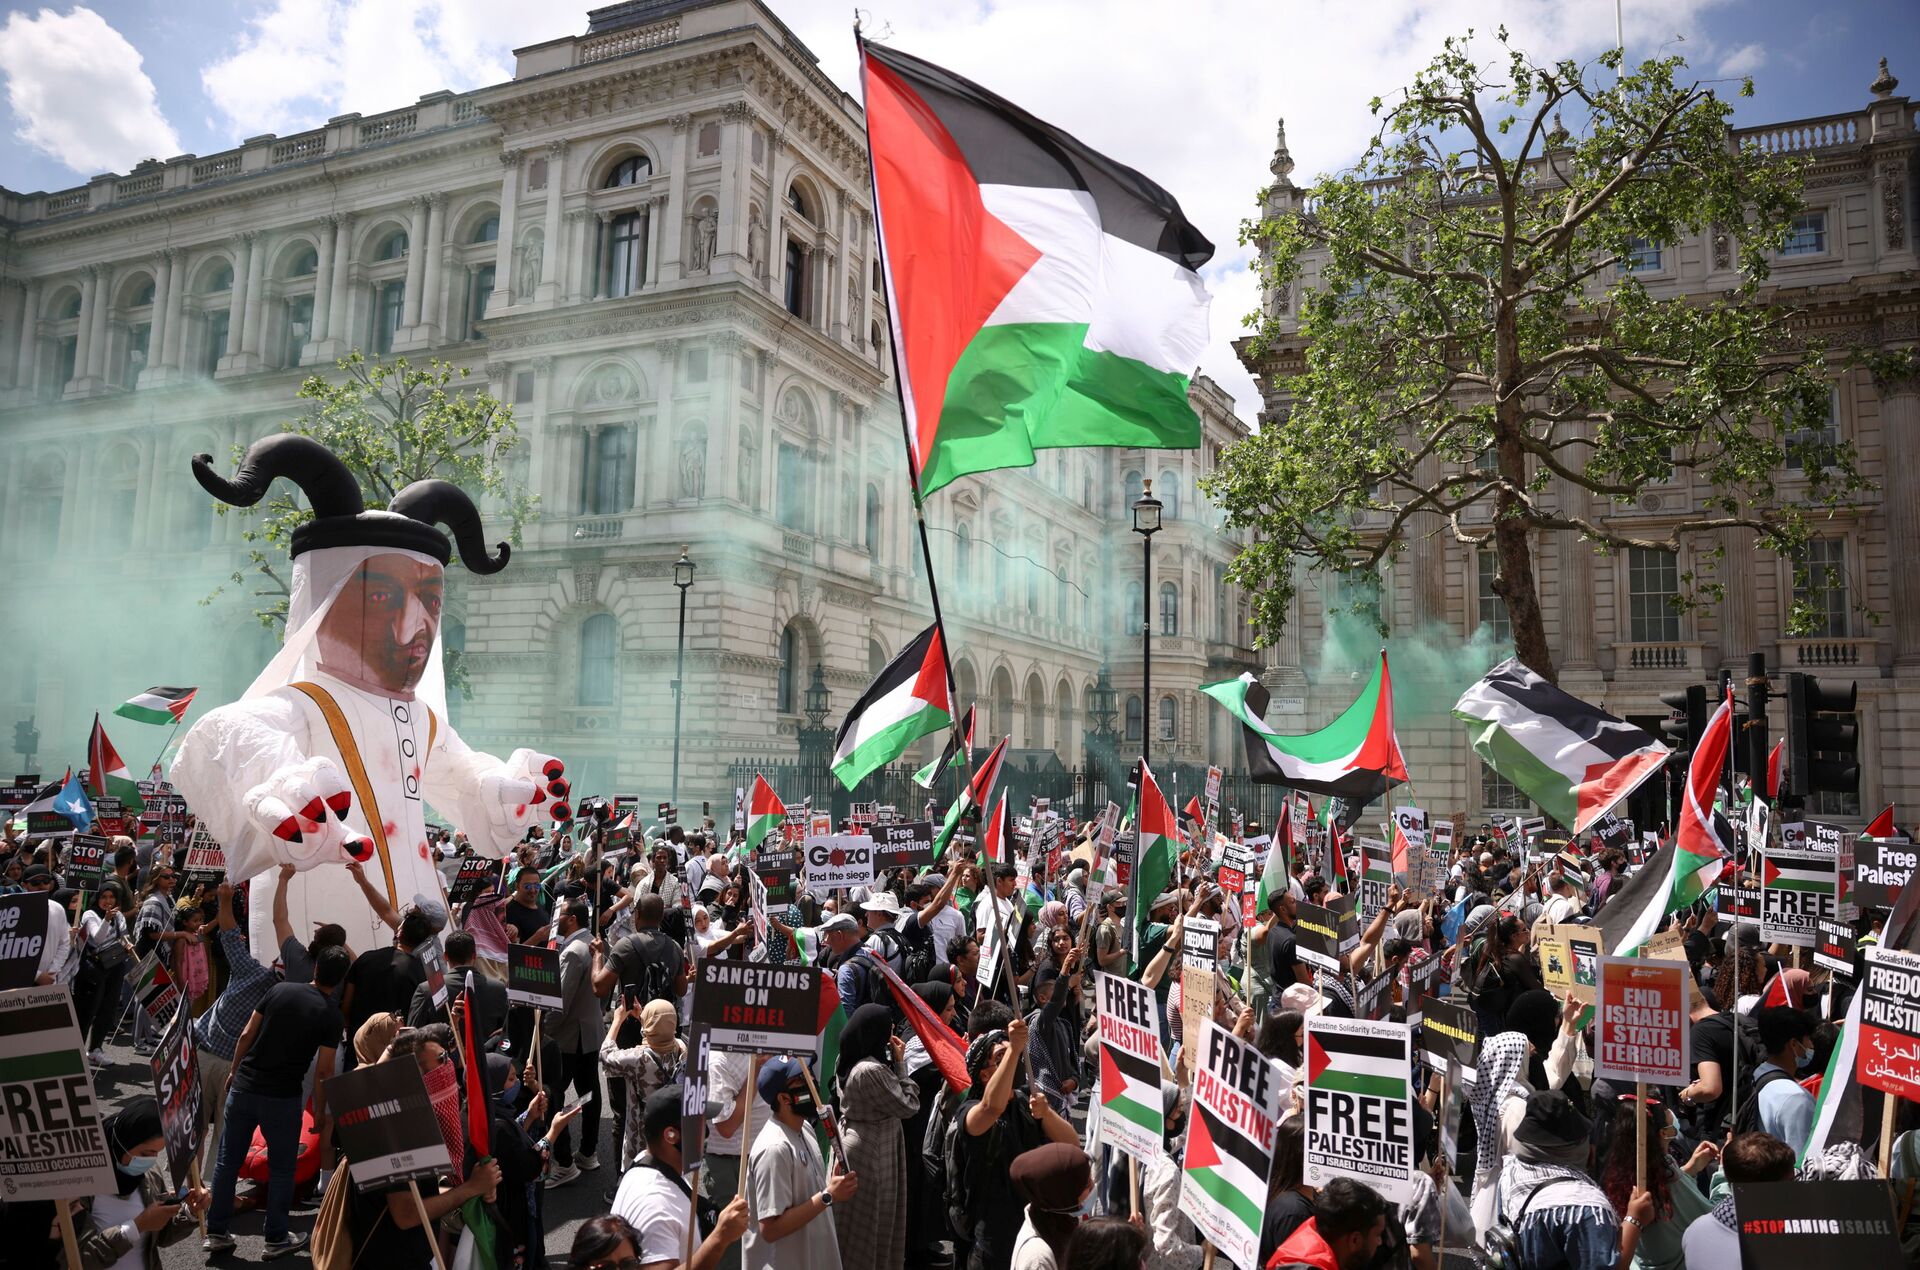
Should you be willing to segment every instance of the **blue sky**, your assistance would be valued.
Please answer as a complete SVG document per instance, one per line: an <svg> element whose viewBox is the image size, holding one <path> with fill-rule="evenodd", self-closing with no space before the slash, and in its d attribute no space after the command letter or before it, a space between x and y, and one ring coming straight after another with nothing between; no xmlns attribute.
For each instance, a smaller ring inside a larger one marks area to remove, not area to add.
<svg viewBox="0 0 1920 1270"><path fill-rule="evenodd" d="M1365 101L1402 85L1447 35L1506 24L1529 52L1588 58L1613 43L1612 0L1181 0L958 0L874 0L869 21L882 37L976 78L1163 182L1220 249L1207 275L1216 292L1213 346L1201 364L1250 410L1256 400L1228 345L1257 296L1236 231L1266 179L1276 117L1285 115L1299 182L1356 158L1372 128ZM63 189L146 156L217 152L259 133L290 134L344 111L379 113L439 88L465 90L511 77L511 48L584 31L587 3L567 0L191 0L94 0L90 5L9 6L0 28L0 68L7 125L0 129L0 184L19 191ZM1626 43L1633 59L1676 49L1708 80L1754 75L1757 97L1736 102L1737 122L1758 123L1860 109L1881 55L1920 97L1920 4L1915 1L1625 0ZM789 0L774 7L842 85L853 86L846 0Z"/></svg>

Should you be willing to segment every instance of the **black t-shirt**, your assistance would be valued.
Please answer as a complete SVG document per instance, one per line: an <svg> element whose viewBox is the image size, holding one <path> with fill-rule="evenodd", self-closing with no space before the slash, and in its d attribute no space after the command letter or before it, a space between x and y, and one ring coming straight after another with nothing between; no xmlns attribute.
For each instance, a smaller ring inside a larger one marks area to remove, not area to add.
<svg viewBox="0 0 1920 1270"><path fill-rule="evenodd" d="M407 1192L407 1184L403 1182L368 1192L356 1186L349 1189L348 1224L357 1267L378 1267L382 1270L425 1270L435 1264L423 1225L400 1228L390 1216L388 1194ZM418 1186L423 1200L439 1195L439 1185L433 1178L419 1179Z"/></svg>
<svg viewBox="0 0 1920 1270"><path fill-rule="evenodd" d="M684 949L657 929L638 930L617 942L610 955L623 992L632 995L640 1007L654 1000L674 1000L677 982L685 963Z"/></svg>
<svg viewBox="0 0 1920 1270"><path fill-rule="evenodd" d="M1298 1228L1315 1215L1314 1202L1296 1190L1288 1189L1270 1197L1265 1208L1261 1231L1258 1264L1264 1266L1271 1258L1273 1254Z"/></svg>
<svg viewBox="0 0 1920 1270"><path fill-rule="evenodd" d="M349 1032L356 1034L363 1023L377 1013L390 1012L406 1016L415 990L426 981L426 969L418 958L393 946L362 953L352 964L346 982L353 992L351 1008L346 1020Z"/></svg>
<svg viewBox="0 0 1920 1270"><path fill-rule="evenodd" d="M1267 940L1270 963L1270 975L1276 995L1297 981L1296 967L1298 962L1296 937L1293 929L1276 920L1270 927Z"/></svg>
<svg viewBox="0 0 1920 1270"><path fill-rule="evenodd" d="M339 1045L345 1029L339 1008L313 984L279 983L268 990L257 1008L263 1025L234 1075L234 1087L245 1092L280 1098L298 1096L302 1092L304 1077L319 1048Z"/></svg>
<svg viewBox="0 0 1920 1270"><path fill-rule="evenodd" d="M1735 1077L1735 1039L1732 1012L1722 1012L1692 1024L1690 1052L1694 1078L1698 1078L1700 1063L1707 1062L1718 1064L1723 1092L1718 1100L1697 1104L1694 1113L1695 1127L1703 1132L1718 1128L1731 1109L1728 1102ZM1757 1028L1748 1017L1741 1016L1739 1027L1753 1038L1753 1048L1758 1049ZM1751 1074L1750 1070L1741 1073L1743 1094L1751 1085Z"/></svg>
<svg viewBox="0 0 1920 1270"><path fill-rule="evenodd" d="M513 930L516 942L526 943L529 938L543 927L551 924L551 908L544 904L528 909L516 900L504 904L501 915L504 923Z"/></svg>

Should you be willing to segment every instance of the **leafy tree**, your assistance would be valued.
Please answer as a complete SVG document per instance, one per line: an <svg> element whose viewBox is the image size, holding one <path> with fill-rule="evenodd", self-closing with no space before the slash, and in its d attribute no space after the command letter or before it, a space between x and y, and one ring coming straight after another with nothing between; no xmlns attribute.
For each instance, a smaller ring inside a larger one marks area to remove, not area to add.
<svg viewBox="0 0 1920 1270"><path fill-rule="evenodd" d="M488 520L506 517L509 542L519 546L523 526L533 517L538 500L513 481L506 459L522 442L510 405L464 386L470 371L436 359L422 369L401 358L388 363L369 361L357 351L336 363L344 377L337 382L317 374L306 378L296 395L309 406L287 429L317 439L335 453L356 476L369 509L384 508L400 490L419 479L438 478L454 483L488 509ZM290 588L282 572L294 530L312 515L283 482L257 507L242 510L220 505L216 510L257 518L241 534L248 545L247 564L232 575L232 584L249 587L259 622L272 630L285 625ZM450 681L465 690L464 669L450 649L447 670Z"/></svg>
<svg viewBox="0 0 1920 1270"><path fill-rule="evenodd" d="M1256 633L1270 640L1284 623L1298 562L1320 570L1374 569L1415 537L1439 533L1496 552L1495 592L1505 601L1519 658L1553 679L1533 559L1542 537L1572 532L1599 550L1676 550L1689 539L1738 530L1785 554L1806 542L1809 521L1862 487L1850 448L1796 435L1793 420L1824 417L1828 392L1821 348L1796 339L1796 315L1757 295L1801 201L1802 164L1728 144L1730 106L1698 82L1681 82L1682 59L1651 60L1623 75L1617 50L1590 64L1537 62L1511 46L1502 28L1495 60L1477 60L1465 39L1453 39L1393 102L1372 101L1381 125L1358 165L1307 190L1303 209L1245 223L1241 240L1258 246L1268 295L1318 269L1303 291L1295 326L1279 311L1250 316L1256 357L1301 344L1305 367L1284 381L1291 410L1230 450L1205 486L1235 527L1254 531L1229 576L1254 596ZM1656 298L1633 270L1633 249L1708 233L1730 237L1738 283L1723 295ZM1653 524L1608 515L1668 479L1695 484L1689 513ZM1720 597L1719 582L1688 572L1681 603L1696 606ZM1782 488L1785 454L1799 458L1805 482Z"/></svg>

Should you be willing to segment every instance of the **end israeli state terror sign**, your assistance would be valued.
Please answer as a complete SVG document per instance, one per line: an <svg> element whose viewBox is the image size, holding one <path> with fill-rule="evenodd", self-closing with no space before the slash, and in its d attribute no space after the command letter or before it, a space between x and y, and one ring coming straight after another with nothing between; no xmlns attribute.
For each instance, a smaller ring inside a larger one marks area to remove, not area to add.
<svg viewBox="0 0 1920 1270"><path fill-rule="evenodd" d="M816 967L707 959L700 959L693 990L691 1019L694 1026L707 1026L712 1049L772 1055L818 1056L820 1035L838 1000L837 994L823 991L825 973Z"/></svg>
<svg viewBox="0 0 1920 1270"><path fill-rule="evenodd" d="M1360 1180L1394 1203L1408 1203L1413 1197L1412 1175L1415 1164L1411 1102L1412 1047L1411 1030L1406 1024L1315 1016L1306 1025L1306 1099L1305 1182L1318 1188L1337 1175Z"/></svg>
<svg viewBox="0 0 1920 1270"><path fill-rule="evenodd" d="M1687 964L1605 956L1602 960L1599 1004L1596 1021L1596 1076L1617 1084L1641 1082L1682 1086L1689 1083Z"/></svg>
<svg viewBox="0 0 1920 1270"><path fill-rule="evenodd" d="M1209 1019L1200 1043L1178 1206L1207 1240L1241 1270L1259 1270L1258 1254L1275 1130L1282 1108L1281 1078L1274 1065L1258 1050Z"/></svg>
<svg viewBox="0 0 1920 1270"><path fill-rule="evenodd" d="M1856 1072L1862 1084L1908 1100L1920 1100L1920 956L1872 946L1868 951L1861 991L1860 1033L1856 1051Z"/></svg>
<svg viewBox="0 0 1920 1270"><path fill-rule="evenodd" d="M102 1114L84 1056L84 1047L67 987L57 985L0 992L0 1193L8 1202L71 1199L116 1192Z"/></svg>
<svg viewBox="0 0 1920 1270"><path fill-rule="evenodd" d="M1163 1153L1164 1120L1159 1037L1154 991L1135 981L1098 971L1095 976L1099 1050L1100 1135L1107 1144L1147 1166Z"/></svg>
<svg viewBox="0 0 1920 1270"><path fill-rule="evenodd" d="M1810 948L1816 944L1820 920L1839 920L1837 855L1811 851L1793 852L1778 850L1765 853L1762 863L1762 899L1761 932L1762 940Z"/></svg>

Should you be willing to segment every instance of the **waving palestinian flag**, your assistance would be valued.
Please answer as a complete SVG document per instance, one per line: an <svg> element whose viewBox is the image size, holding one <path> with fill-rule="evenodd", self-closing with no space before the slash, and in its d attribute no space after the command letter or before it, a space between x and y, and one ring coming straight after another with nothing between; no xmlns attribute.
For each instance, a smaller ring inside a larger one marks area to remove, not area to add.
<svg viewBox="0 0 1920 1270"><path fill-rule="evenodd" d="M1531 797L1546 812L1579 836L1665 764L1670 751L1650 734L1562 691L1516 659L1507 659L1467 690L1454 705L1452 715L1467 725L1471 747L1490 768Z"/></svg>
<svg viewBox="0 0 1920 1270"><path fill-rule="evenodd" d="M750 797L744 851L749 857L769 833L777 831L785 820L786 810L783 803L761 774L756 773Z"/></svg>
<svg viewBox="0 0 1920 1270"><path fill-rule="evenodd" d="M863 41L862 78L889 313L899 357L912 467L924 495L967 473L1034 464L1036 449L1075 446L1197 448L1199 419L1187 400L1189 379L1208 337L1208 295L1198 276L1214 247L1188 222L1174 198L1157 184L969 81L915 57Z"/></svg>
<svg viewBox="0 0 1920 1270"><path fill-rule="evenodd" d="M157 686L136 695L114 710L116 715L141 722L164 725L172 725L181 722L197 691L197 687L179 687Z"/></svg>
<svg viewBox="0 0 1920 1270"><path fill-rule="evenodd" d="M961 720L960 726L951 732L942 754L932 762L916 772L913 778L917 785L930 790L940 774L949 768L962 768L970 760L978 706L970 705Z"/></svg>
<svg viewBox="0 0 1920 1270"><path fill-rule="evenodd" d="M1898 833L1895 823L1895 805L1891 803L1870 822L1863 832L1863 836L1879 839L1897 837Z"/></svg>
<svg viewBox="0 0 1920 1270"><path fill-rule="evenodd" d="M870 772L894 760L919 738L951 724L946 663L938 624L928 627L881 671L851 710L838 732L832 769L846 788L852 789Z"/></svg>
<svg viewBox="0 0 1920 1270"><path fill-rule="evenodd" d="M1325 728L1304 735L1290 736L1277 733L1264 718L1270 700L1266 687L1249 672L1234 680L1202 686L1201 691L1228 709L1242 723L1250 770L1256 783L1285 784L1298 789L1342 797L1363 805L1408 778L1395 733L1392 690L1386 655L1383 651L1368 684L1354 703Z"/></svg>
<svg viewBox="0 0 1920 1270"><path fill-rule="evenodd" d="M949 842L967 811L972 808L987 806L1001 768L1010 737L1003 737L975 771L962 795L949 808L941 831L936 842L935 864L944 858Z"/></svg>
<svg viewBox="0 0 1920 1270"><path fill-rule="evenodd" d="M120 799L125 809L136 815L145 808L137 784L105 733L96 712L88 747L89 785L96 795Z"/></svg>
<svg viewBox="0 0 1920 1270"><path fill-rule="evenodd" d="M990 863L1013 863L1010 845L1012 836L1008 831L1007 792L1002 790L991 814L984 822L981 837L980 849L985 860Z"/></svg>
<svg viewBox="0 0 1920 1270"><path fill-rule="evenodd" d="M1144 760L1139 767L1138 811L1135 863L1133 877L1136 901L1129 906L1129 918L1133 926L1135 970L1139 969L1149 915L1154 899L1171 886L1176 875L1179 841L1174 815Z"/></svg>

